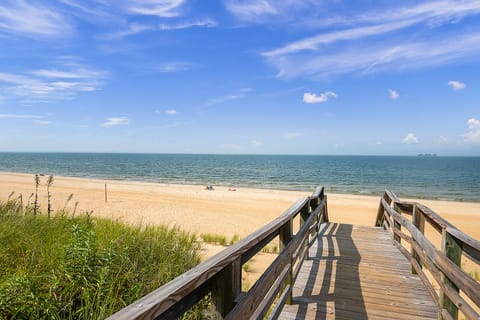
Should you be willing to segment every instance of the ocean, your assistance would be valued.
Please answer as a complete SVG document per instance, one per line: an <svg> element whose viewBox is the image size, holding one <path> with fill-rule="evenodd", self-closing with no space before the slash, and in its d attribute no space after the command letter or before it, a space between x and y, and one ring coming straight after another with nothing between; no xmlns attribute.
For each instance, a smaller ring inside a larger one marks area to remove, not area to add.
<svg viewBox="0 0 480 320"><path fill-rule="evenodd" d="M41 173L74 177L168 183L260 188L290 190L313 191L315 187L323 185L327 192L338 193L375 195L380 196L385 189L390 189L401 197L410 197L447 200L480 202L480 157L402 156L338 156L294 155L215 155L193 154L134 154L90 153L0 153L0 171L27 173Z"/></svg>

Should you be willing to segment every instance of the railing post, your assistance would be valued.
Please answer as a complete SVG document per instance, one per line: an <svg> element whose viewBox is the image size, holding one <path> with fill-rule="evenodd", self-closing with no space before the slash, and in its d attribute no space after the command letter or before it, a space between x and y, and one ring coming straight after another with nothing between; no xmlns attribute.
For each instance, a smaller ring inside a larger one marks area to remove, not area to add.
<svg viewBox="0 0 480 320"><path fill-rule="evenodd" d="M401 224L394 219L393 220L394 224L393 228L399 231L401 231ZM401 237L394 232L393 235L395 241L399 244L401 244ZM401 214L401 209L400 211L398 206L394 201L393 203L393 209L400 214Z"/></svg>
<svg viewBox="0 0 480 320"><path fill-rule="evenodd" d="M304 225L309 216L310 212L310 207L309 203L306 203L302 208L300 211L300 228Z"/></svg>
<svg viewBox="0 0 480 320"><path fill-rule="evenodd" d="M329 222L328 210L327 199L327 195L324 195L325 203L325 212L324 210L325 218L325 222Z"/></svg>
<svg viewBox="0 0 480 320"><path fill-rule="evenodd" d="M382 202L382 199L385 199L387 202L387 196L386 192L385 192L380 200L379 208L378 209L375 224L375 226L380 227L381 227L384 219L384 211L385 209Z"/></svg>
<svg viewBox="0 0 480 320"><path fill-rule="evenodd" d="M235 299L240 295L241 291L242 271L241 260L236 260L227 266L217 275L212 288L212 300L214 308L214 319L224 319L229 312L235 307Z"/></svg>
<svg viewBox="0 0 480 320"><path fill-rule="evenodd" d="M292 239L293 231L293 222L291 218L284 226L280 229L279 234L280 243L279 248L280 253L283 252L291 240ZM290 267L289 272L285 280L283 289L287 286L292 284L293 275L292 274L292 267ZM292 302L292 289L285 303L289 306ZM290 257L290 263L292 258L293 257Z"/></svg>
<svg viewBox="0 0 480 320"><path fill-rule="evenodd" d="M444 225L442 228L442 252L447 258L460 267L461 265L462 248L457 239L450 235ZM453 319L458 319L458 309L456 306L448 297L443 291L441 291L440 298L440 304L442 308L446 309ZM455 289L458 293L459 290L452 281L442 273L443 282L448 286L448 285Z"/></svg>
<svg viewBox="0 0 480 320"><path fill-rule="evenodd" d="M310 211L314 211L317 207L319 203L319 199L318 198L314 198L309 200L308 205L310 207Z"/></svg>
<svg viewBox="0 0 480 320"><path fill-rule="evenodd" d="M415 227L423 234L424 234L425 224L425 218L423 214L417 210L416 204L414 204L413 207L412 217L412 221ZM412 246L411 253L412 257L417 261L420 267L421 269L422 267L422 263L420 258ZM411 273L413 274L417 274L417 272L413 265L411 267ZM413 239L412 237L412 241L416 241Z"/></svg>

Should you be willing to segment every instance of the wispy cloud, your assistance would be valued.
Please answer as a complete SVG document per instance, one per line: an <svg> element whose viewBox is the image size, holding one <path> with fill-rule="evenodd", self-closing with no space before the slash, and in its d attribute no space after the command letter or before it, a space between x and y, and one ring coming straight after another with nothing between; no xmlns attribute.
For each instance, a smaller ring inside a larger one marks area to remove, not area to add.
<svg viewBox="0 0 480 320"><path fill-rule="evenodd" d="M125 38L125 37L134 35L149 31L153 31L156 27L143 24L135 23L133 23L128 25L125 29L119 31L113 32L99 36L99 38L106 40L115 40Z"/></svg>
<svg viewBox="0 0 480 320"><path fill-rule="evenodd" d="M399 95L397 91L392 89L387 90L389 91L390 98L393 100L397 100L399 97Z"/></svg>
<svg viewBox="0 0 480 320"><path fill-rule="evenodd" d="M253 90L250 88L240 88L242 89L235 90L234 93L228 95L217 97L212 99L206 103L205 104L206 107L222 104L226 102L241 99L246 97L248 93Z"/></svg>
<svg viewBox="0 0 480 320"><path fill-rule="evenodd" d="M480 14L480 1L446 1L433 1L413 6L391 7L382 11L375 10L343 18L336 17L335 27L341 30L321 32L316 35L288 43L283 46L262 53L266 60L276 68L280 77L296 77L300 76L323 77L353 72L359 73L422 68L478 57L480 50L480 33L473 31L467 33L462 31L462 37L455 31L436 33L431 31L436 27L453 22L450 29L455 30L460 21L465 17ZM423 32L418 34L416 42L404 30L417 25Z"/></svg>
<svg viewBox="0 0 480 320"><path fill-rule="evenodd" d="M44 116L39 115L23 114L0 114L0 119L31 119L36 120L43 119L46 117Z"/></svg>
<svg viewBox="0 0 480 320"><path fill-rule="evenodd" d="M130 122L129 118L125 117L110 117L109 119L108 117L105 121L101 126L108 127L122 125L128 125Z"/></svg>
<svg viewBox="0 0 480 320"><path fill-rule="evenodd" d="M177 23L165 23L154 25L135 23L130 23L122 30L101 35L100 38L106 40L118 40L126 37L135 35L147 32L162 31L179 30L198 27L199 28L212 28L218 25L214 20L210 19L204 19L202 20L188 21Z"/></svg>
<svg viewBox="0 0 480 320"><path fill-rule="evenodd" d="M225 103L226 102L243 98L246 96L243 94L231 94L233 95L228 95L215 98L212 99L205 104L207 106L211 106Z"/></svg>
<svg viewBox="0 0 480 320"><path fill-rule="evenodd" d="M250 141L250 146L255 147L253 148L258 148L262 146L263 146L263 142L262 142L258 140L254 139Z"/></svg>
<svg viewBox="0 0 480 320"><path fill-rule="evenodd" d="M315 78L320 78L353 72L364 74L382 71L389 71L424 68L457 61L464 61L468 59L477 57L480 53L480 33L473 33L460 36L456 35L446 36L437 40L428 40L421 42L406 42L402 44L390 44L384 43L372 44L366 47L361 44L354 45L348 50L323 54L319 52L269 58L268 61L277 68L279 77L290 77L307 76Z"/></svg>
<svg viewBox="0 0 480 320"><path fill-rule="evenodd" d="M462 82L452 80L448 82L448 85L452 87L453 90L462 90L466 88L466 84Z"/></svg>
<svg viewBox="0 0 480 320"><path fill-rule="evenodd" d="M8 73L0 72L0 83L6 84L0 87L3 91L15 96L20 97L32 103L39 102L47 102L73 99L79 92L88 92L98 90L107 76L105 72L93 69L70 61L62 65L63 71L57 68L33 70L22 73Z"/></svg>
<svg viewBox="0 0 480 320"><path fill-rule="evenodd" d="M409 26L410 22L399 22L395 23L388 23L380 25L364 27L358 27L358 28L342 30L329 33L322 33L318 35L297 41L291 43L283 47L269 51L264 52L263 55L267 57L274 57L297 53L303 51L316 51L322 46L341 41L354 40L361 38L383 34Z"/></svg>
<svg viewBox="0 0 480 320"><path fill-rule="evenodd" d="M30 3L23 0L17 1L6 1L0 5L0 32L4 32L10 34L18 34L33 37L55 37L62 36L71 32L71 26L68 20L63 16L53 7L47 7L36 2Z"/></svg>
<svg viewBox="0 0 480 320"><path fill-rule="evenodd" d="M177 110L173 109L167 109L169 110L165 110L165 113L168 115L177 115Z"/></svg>
<svg viewBox="0 0 480 320"><path fill-rule="evenodd" d="M310 93L308 92L303 94L303 102L310 104L317 103L323 103L327 101L331 98L336 98L337 94L331 91L327 91L318 95L314 93Z"/></svg>
<svg viewBox="0 0 480 320"><path fill-rule="evenodd" d="M180 9L181 5L186 1L182 0L150 0L146 1L142 0L134 0L130 1L125 1L124 9L130 13L142 15L149 15L156 16L164 18L169 18L176 17L180 15Z"/></svg>
<svg viewBox="0 0 480 320"><path fill-rule="evenodd" d="M403 143L406 144L418 144L419 142L418 138L416 137L414 133L408 133L404 139L403 138Z"/></svg>
<svg viewBox="0 0 480 320"><path fill-rule="evenodd" d="M251 21L265 15L275 15L279 12L277 10L271 2L267 0L255 0L243 1L233 0L229 0L225 2L226 8L233 14L242 20Z"/></svg>
<svg viewBox="0 0 480 320"><path fill-rule="evenodd" d="M480 120L479 120L475 118L470 118L467 122L470 131L463 135L464 139L464 141L468 143L475 144L480 143Z"/></svg>
<svg viewBox="0 0 480 320"><path fill-rule="evenodd" d="M202 19L204 20L188 21L184 22L175 24L161 24L157 26L156 30L178 30L196 27L200 27L211 28L217 26L217 22L211 19Z"/></svg>
<svg viewBox="0 0 480 320"><path fill-rule="evenodd" d="M192 63L186 62L182 62L176 61L178 62L167 62L161 63L156 65L155 70L162 73L170 73L181 72L189 70L192 66Z"/></svg>
<svg viewBox="0 0 480 320"><path fill-rule="evenodd" d="M227 10L233 15L241 21L255 24L272 22L272 23L297 21L309 15L309 11L316 11L320 10L325 6L321 5L326 1L318 0L304 0L300 1L296 0L284 0L280 1L276 0L225 0L224 3Z"/></svg>
<svg viewBox="0 0 480 320"><path fill-rule="evenodd" d="M47 116L30 114L0 114L0 120L5 119L24 121L24 120L28 121L42 125L50 125L54 123L50 120L46 120Z"/></svg>

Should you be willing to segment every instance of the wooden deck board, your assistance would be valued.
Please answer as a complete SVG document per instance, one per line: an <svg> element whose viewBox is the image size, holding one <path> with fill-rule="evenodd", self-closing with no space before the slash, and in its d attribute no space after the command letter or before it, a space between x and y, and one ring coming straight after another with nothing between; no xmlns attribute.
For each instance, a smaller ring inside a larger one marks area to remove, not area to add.
<svg viewBox="0 0 480 320"><path fill-rule="evenodd" d="M293 305L285 305L279 318L284 319L410 319L414 320L437 319L437 309L420 279L410 273L410 264L393 244L390 234L381 228L332 223L322 225L319 238L309 250L309 259L304 262L296 282L293 287Z"/></svg>

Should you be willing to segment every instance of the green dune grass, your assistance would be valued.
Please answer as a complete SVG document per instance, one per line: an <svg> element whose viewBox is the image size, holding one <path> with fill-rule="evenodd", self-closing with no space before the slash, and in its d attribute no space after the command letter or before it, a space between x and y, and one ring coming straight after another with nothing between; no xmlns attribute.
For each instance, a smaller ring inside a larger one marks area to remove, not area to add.
<svg viewBox="0 0 480 320"><path fill-rule="evenodd" d="M195 236L174 228L160 226L134 227L110 220L97 219L90 216L71 217L65 213L58 213L49 219L45 214L33 215L33 208L25 208L19 205L18 201L11 200L0 204L0 319L103 319L189 269L200 262L199 249Z"/></svg>

